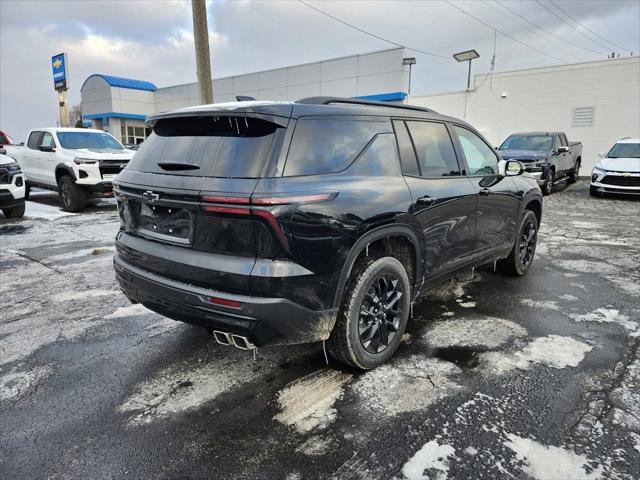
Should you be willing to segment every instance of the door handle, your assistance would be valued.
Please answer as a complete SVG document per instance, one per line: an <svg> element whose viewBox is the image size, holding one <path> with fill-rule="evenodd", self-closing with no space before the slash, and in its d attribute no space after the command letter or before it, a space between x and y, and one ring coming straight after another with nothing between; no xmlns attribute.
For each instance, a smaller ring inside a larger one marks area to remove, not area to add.
<svg viewBox="0 0 640 480"><path fill-rule="evenodd" d="M428 196L424 196L417 199L417 204L424 206L429 206L436 202L437 198L432 197Z"/></svg>
<svg viewBox="0 0 640 480"><path fill-rule="evenodd" d="M491 194L492 193L490 189L486 188L483 188L479 191L479 195L483 196L487 196Z"/></svg>

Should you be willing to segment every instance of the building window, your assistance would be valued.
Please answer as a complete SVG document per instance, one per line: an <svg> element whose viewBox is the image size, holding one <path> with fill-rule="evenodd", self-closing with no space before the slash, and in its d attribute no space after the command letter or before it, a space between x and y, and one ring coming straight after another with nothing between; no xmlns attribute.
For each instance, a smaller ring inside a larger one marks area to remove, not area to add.
<svg viewBox="0 0 640 480"><path fill-rule="evenodd" d="M572 115L572 127L593 127L594 123L595 107L591 106L589 107L574 107Z"/></svg>
<svg viewBox="0 0 640 480"><path fill-rule="evenodd" d="M151 133L151 129L147 128L142 121L130 120L122 120L121 125L121 139L122 143L127 144L136 145L142 143Z"/></svg>

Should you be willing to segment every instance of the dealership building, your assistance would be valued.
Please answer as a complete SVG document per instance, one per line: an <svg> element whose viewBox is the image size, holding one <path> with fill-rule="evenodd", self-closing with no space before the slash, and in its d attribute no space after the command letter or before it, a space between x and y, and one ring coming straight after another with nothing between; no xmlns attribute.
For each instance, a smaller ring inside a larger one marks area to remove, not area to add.
<svg viewBox="0 0 640 480"><path fill-rule="evenodd" d="M214 102L234 101L237 96L248 96L260 100L291 100L320 95L363 98L394 102L406 102L431 108L439 112L467 120L497 146L511 133L519 131L565 131L570 140L583 142L583 174L593 165L599 152L608 150L614 142L623 137L640 137L640 60L638 56L515 71L475 75L471 90L408 97L409 67L403 60L409 55L403 47L217 79L213 79ZM108 131L125 143L141 143L150 132L143 124L148 114L199 104L197 83L158 88L151 81L130 79L102 74L88 76L81 89L81 104L84 120L93 127Z"/></svg>

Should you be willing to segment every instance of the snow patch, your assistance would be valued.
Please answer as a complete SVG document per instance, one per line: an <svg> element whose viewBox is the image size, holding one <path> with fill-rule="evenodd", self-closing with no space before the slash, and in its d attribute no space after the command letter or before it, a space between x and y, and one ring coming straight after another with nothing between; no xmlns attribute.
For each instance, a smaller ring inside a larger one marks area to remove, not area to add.
<svg viewBox="0 0 640 480"><path fill-rule="evenodd" d="M309 432L315 428L324 428L334 420L337 413L333 405L342 394L344 384L353 377L348 374L334 370L325 369L300 378L289 384L278 393L278 403L281 411L273 418L286 425L293 425L299 433Z"/></svg>
<svg viewBox="0 0 640 480"><path fill-rule="evenodd" d="M106 319L110 319L128 317L146 314L153 313L141 304L133 304L131 305L117 308L114 312L104 317ZM175 325L175 322L172 323Z"/></svg>
<svg viewBox="0 0 640 480"><path fill-rule="evenodd" d="M530 299L521 299L520 302L522 304L534 308L553 310L557 311L560 310L560 306L558 305L556 301L541 301Z"/></svg>
<svg viewBox="0 0 640 480"><path fill-rule="evenodd" d="M523 438L513 434L506 434L509 440L504 442L505 446L514 451L518 460L523 464L520 468L524 473L537 480L559 479L568 480L593 480L601 478L603 473L603 467L592 468L586 456L580 455L570 450L552 446L547 446L530 439Z"/></svg>
<svg viewBox="0 0 640 480"><path fill-rule="evenodd" d="M335 442L331 438L319 436L312 436L303 443L296 448L296 451L304 454L313 456L322 455L329 453L335 446Z"/></svg>
<svg viewBox="0 0 640 480"><path fill-rule="evenodd" d="M565 294L558 297L560 300L569 301L577 301L580 299L577 297L569 294Z"/></svg>
<svg viewBox="0 0 640 480"><path fill-rule="evenodd" d="M462 372L459 368L451 363L432 358L426 358L415 355L408 358L396 359L362 375L353 386L353 389L368 410L390 416L406 412L421 410L463 388L448 377Z"/></svg>
<svg viewBox="0 0 640 480"><path fill-rule="evenodd" d="M517 324L508 320L492 317L481 317L479 318L465 318L448 321L439 322L424 335L424 340L433 348L440 349L454 346L461 347L480 347L487 350L495 349L505 344L512 339L525 336L527 332L524 328Z"/></svg>
<svg viewBox="0 0 640 480"><path fill-rule="evenodd" d="M576 366L583 360L586 353L590 351L592 347L569 337L550 335L546 337L536 338L522 349L512 354L504 352L487 352L479 354L480 362L483 369L495 373L504 373L516 369L526 370L533 364L538 364L557 369Z"/></svg>
<svg viewBox="0 0 640 480"><path fill-rule="evenodd" d="M445 480L448 476L450 461L455 454L455 450L452 446L445 444L441 445L435 440L431 440L415 453L403 467L402 472L405 478L409 480Z"/></svg>
<svg viewBox="0 0 640 480"><path fill-rule="evenodd" d="M476 302L462 302L458 304L464 308L472 308L476 306Z"/></svg>
<svg viewBox="0 0 640 480"><path fill-rule="evenodd" d="M9 373L0 377L0 401L18 398L24 394L33 387L48 377L52 371L49 367L36 367L28 371L19 371L13 370Z"/></svg>
<svg viewBox="0 0 640 480"><path fill-rule="evenodd" d="M57 294L51 297L51 300L55 302L62 302L76 300L81 300L87 298L93 298L97 297L115 295L119 293L117 291L100 289L95 289L93 290L77 291L73 291Z"/></svg>
<svg viewBox="0 0 640 480"><path fill-rule="evenodd" d="M64 211L58 206L53 206L31 201L26 201L25 216L27 218L49 220L53 220L68 216L73 216L78 214Z"/></svg>
<svg viewBox="0 0 640 480"><path fill-rule="evenodd" d="M578 322L586 321L590 322L613 323L619 324L631 332L632 337L640 337L640 324L636 321L632 320L629 316L621 313L618 309L601 307L589 313L585 314L570 314L569 317Z"/></svg>

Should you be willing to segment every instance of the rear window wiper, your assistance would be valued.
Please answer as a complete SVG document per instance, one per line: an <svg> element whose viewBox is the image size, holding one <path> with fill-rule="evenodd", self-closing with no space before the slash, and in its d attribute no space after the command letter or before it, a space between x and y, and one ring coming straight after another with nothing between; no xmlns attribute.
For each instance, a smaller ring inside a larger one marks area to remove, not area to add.
<svg viewBox="0 0 640 480"><path fill-rule="evenodd" d="M174 162L158 162L158 166L165 170L169 171L190 170L195 170L200 169L200 165L190 163Z"/></svg>

